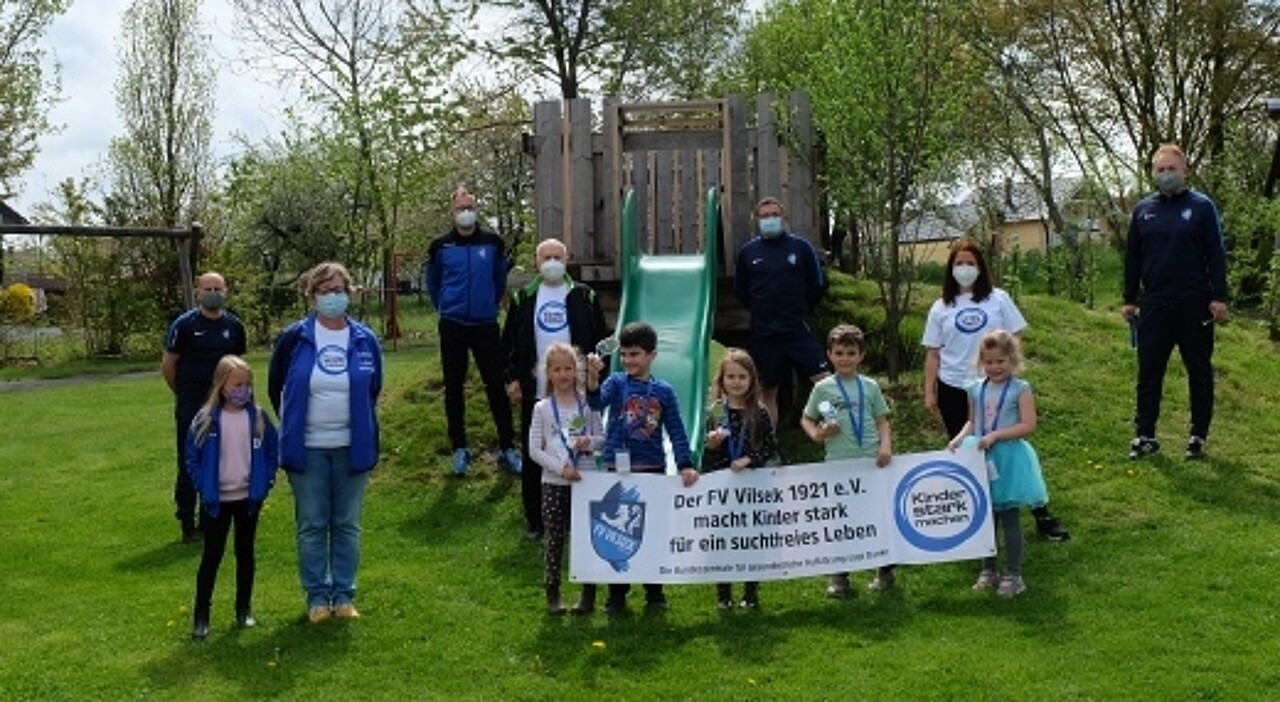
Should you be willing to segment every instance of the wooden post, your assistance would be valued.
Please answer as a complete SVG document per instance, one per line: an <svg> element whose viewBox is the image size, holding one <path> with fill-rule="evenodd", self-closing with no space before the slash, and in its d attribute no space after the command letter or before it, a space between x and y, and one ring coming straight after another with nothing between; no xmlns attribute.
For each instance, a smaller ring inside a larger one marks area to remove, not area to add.
<svg viewBox="0 0 1280 702"><path fill-rule="evenodd" d="M568 122L566 131L567 147L567 170L569 183L566 194L566 223L563 241L568 249L580 256L585 257L589 248L586 243L592 236L593 187L592 160L592 113L591 102L587 99L579 98L568 101L567 110Z"/></svg>
<svg viewBox="0 0 1280 702"><path fill-rule="evenodd" d="M741 95L731 95L722 104L722 121L723 143L721 151L721 164L723 189L722 208L726 249L726 274L734 275L734 261L737 250L750 238L751 204L749 200L748 185L749 179L746 134L745 98Z"/></svg>
<svg viewBox="0 0 1280 702"><path fill-rule="evenodd" d="M533 147L535 152L535 172L534 191L537 209L536 214L537 238L541 238L545 232L561 233L564 225L562 183L559 166L561 142L561 113L559 101L542 101L535 104L534 109L535 134ZM569 249L572 258L577 252Z"/></svg>

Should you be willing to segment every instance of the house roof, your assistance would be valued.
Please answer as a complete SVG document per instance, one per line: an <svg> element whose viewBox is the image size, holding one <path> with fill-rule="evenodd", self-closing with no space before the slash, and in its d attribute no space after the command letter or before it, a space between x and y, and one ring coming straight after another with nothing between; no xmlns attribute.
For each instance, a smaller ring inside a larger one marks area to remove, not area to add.
<svg viewBox="0 0 1280 702"><path fill-rule="evenodd" d="M1048 212L1037 188L1030 183L1009 181L1002 185L984 187L970 191L958 202L916 214L903 223L899 233L899 241L906 243L955 240L964 236L980 221L983 212L997 211L1003 224L1013 224L1048 219ZM1060 204L1073 199L1079 192L1084 182L1079 176L1054 179L1051 183L1054 199Z"/></svg>
<svg viewBox="0 0 1280 702"><path fill-rule="evenodd" d="M0 223L7 224L29 224L29 221L23 216L0 199Z"/></svg>

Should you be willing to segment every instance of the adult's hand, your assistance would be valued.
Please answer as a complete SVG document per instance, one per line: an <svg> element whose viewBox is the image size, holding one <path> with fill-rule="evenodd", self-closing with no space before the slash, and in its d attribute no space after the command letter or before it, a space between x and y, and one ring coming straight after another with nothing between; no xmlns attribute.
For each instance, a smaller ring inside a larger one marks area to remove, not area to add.
<svg viewBox="0 0 1280 702"><path fill-rule="evenodd" d="M522 398L522 393L519 380L511 380L506 386L506 393L511 401L520 401Z"/></svg>
<svg viewBox="0 0 1280 702"><path fill-rule="evenodd" d="M1120 311L1123 318L1127 321L1132 319L1137 314L1138 310L1137 306L1132 304L1123 304Z"/></svg>
<svg viewBox="0 0 1280 702"><path fill-rule="evenodd" d="M1218 323L1225 322L1228 317L1228 309L1226 303L1219 301L1211 301L1209 305L1209 311L1213 322Z"/></svg>

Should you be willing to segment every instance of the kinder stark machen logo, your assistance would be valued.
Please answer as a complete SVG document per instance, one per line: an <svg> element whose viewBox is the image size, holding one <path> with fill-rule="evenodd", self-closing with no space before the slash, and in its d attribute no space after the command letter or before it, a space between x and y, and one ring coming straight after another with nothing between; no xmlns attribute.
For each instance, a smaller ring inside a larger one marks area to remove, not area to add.
<svg viewBox="0 0 1280 702"><path fill-rule="evenodd" d="M616 572L625 572L629 567L629 561L638 551L643 541L645 520L645 503L641 501L638 487L627 488L619 481L608 490L601 500L590 502L590 525L591 543L596 554L611 565Z"/></svg>
<svg viewBox="0 0 1280 702"><path fill-rule="evenodd" d="M971 472L963 466L952 461L940 460L923 463L910 471L900 482L895 493L895 521L900 532L909 543L923 551L938 552L950 550L965 542L979 531L987 517L989 509L987 493Z"/></svg>

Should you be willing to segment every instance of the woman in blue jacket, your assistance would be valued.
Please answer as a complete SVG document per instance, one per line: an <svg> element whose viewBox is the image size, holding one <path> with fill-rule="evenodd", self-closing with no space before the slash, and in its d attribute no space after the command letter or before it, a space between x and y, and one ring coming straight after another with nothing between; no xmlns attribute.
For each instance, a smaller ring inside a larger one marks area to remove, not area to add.
<svg viewBox="0 0 1280 702"><path fill-rule="evenodd" d="M303 276L302 289L313 311L284 330L275 343L269 368L269 393L272 404L281 418L280 465L287 472L294 495L300 582L306 594L309 620L317 624L334 615L347 620L360 617L354 603L360 551L360 516L369 474L379 460L379 433L375 407L382 384L382 355L376 335L367 327L346 316L352 279L343 265L325 261Z"/></svg>
<svg viewBox="0 0 1280 702"><path fill-rule="evenodd" d="M226 355L215 366L210 394L189 427L185 447L185 466L200 500L204 513L201 522L205 531L203 554L197 577L193 638L203 640L208 636L212 593L230 529L235 526L236 586L236 621L243 628L257 625L250 611L255 571L254 543L261 506L274 482L278 451L276 429L252 400L252 372L247 363L238 356Z"/></svg>

